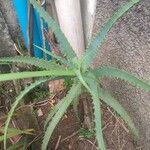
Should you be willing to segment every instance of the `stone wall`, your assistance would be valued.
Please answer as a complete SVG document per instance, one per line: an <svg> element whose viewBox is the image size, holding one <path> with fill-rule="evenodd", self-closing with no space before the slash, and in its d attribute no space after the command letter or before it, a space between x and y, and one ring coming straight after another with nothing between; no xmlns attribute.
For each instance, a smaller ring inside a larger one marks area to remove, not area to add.
<svg viewBox="0 0 150 150"><path fill-rule="evenodd" d="M2 14L0 10L0 57L7 56L11 56L15 55L15 51L14 44L10 36L7 25L6 24ZM8 66L3 66L5 67L0 66L0 68L1 72L3 70L7 70Z"/></svg>
<svg viewBox="0 0 150 150"><path fill-rule="evenodd" d="M99 66L103 65L116 67L130 72L146 80L150 83L150 0L142 0L139 4L135 6L121 19L119 21L111 31L108 38L101 49L99 50L98 55L94 62L94 66ZM139 128L140 129L141 141L143 141L145 146L145 150L149 150L150 146L150 94L129 85L121 81L115 80L109 79L111 80L105 80L103 81L106 88L112 93L121 101L123 105L132 117ZM97 11L95 22L94 33L96 33L99 29L106 21L117 8L127 0L98 0Z"/></svg>
<svg viewBox="0 0 150 150"><path fill-rule="evenodd" d="M12 0L0 0L0 9L7 24L9 31L10 34L13 40L16 41L17 36L19 38L21 38L20 30L17 20L16 14L13 8Z"/></svg>

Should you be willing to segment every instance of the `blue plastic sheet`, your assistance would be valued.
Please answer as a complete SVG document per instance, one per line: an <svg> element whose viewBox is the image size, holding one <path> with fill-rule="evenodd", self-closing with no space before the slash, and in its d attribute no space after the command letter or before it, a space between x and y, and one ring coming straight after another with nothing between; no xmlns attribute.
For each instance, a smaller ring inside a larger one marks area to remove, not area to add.
<svg viewBox="0 0 150 150"><path fill-rule="evenodd" d="M28 31L27 33L28 29L28 0L13 0L13 4L15 9L18 20L22 33L24 41L26 48L28 48ZM40 22L40 18L37 12L36 11L35 9L33 12L33 44L34 44L41 47L43 46L42 34ZM43 58L43 54L41 50L35 47L33 48L34 52L34 56L39 58ZM47 45L46 43L46 48L49 49L48 43Z"/></svg>

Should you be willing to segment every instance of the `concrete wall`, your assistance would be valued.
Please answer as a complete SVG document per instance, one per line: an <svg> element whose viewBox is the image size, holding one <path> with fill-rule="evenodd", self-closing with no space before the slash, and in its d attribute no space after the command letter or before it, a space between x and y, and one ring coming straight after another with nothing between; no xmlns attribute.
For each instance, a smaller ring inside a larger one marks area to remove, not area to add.
<svg viewBox="0 0 150 150"><path fill-rule="evenodd" d="M140 76L141 78L145 79L150 83L150 0L143 0L124 16L111 31L108 38L101 49L99 50L98 55L94 62L94 66L99 66L104 65L116 67L131 72L136 75ZM150 94L143 91L135 88L123 82L115 80L103 80L105 86L111 93L115 93L117 98L122 102L127 111L129 111L136 124L139 128L141 133L141 138L145 146L145 150L150 149ZM98 30L117 8L127 0L98 0L97 11L95 22L94 32L95 34Z"/></svg>

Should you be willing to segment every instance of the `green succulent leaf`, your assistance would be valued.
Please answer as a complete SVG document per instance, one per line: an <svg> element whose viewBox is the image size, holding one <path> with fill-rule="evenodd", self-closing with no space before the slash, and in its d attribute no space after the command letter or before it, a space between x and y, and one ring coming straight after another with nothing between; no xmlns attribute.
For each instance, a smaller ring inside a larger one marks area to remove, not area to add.
<svg viewBox="0 0 150 150"><path fill-rule="evenodd" d="M62 68L61 66L52 61L45 61L45 60L32 57L26 56L16 56L12 57L6 57L0 58L0 63L11 63L9 62L14 63L21 63L29 65L31 65L44 69L49 70L57 68Z"/></svg>
<svg viewBox="0 0 150 150"><path fill-rule="evenodd" d="M10 65L12 63L6 62L0 62L0 65Z"/></svg>
<svg viewBox="0 0 150 150"><path fill-rule="evenodd" d="M36 71L24 72L14 73L0 74L0 82L3 81L13 80L20 79L28 78L37 77L41 77L56 76L73 76L75 75L74 71L65 69L61 70L63 69L51 69L53 70L45 71Z"/></svg>
<svg viewBox="0 0 150 150"><path fill-rule="evenodd" d="M64 55L65 56L69 59L67 60L74 58L76 55L71 46L70 45L70 44L66 38L58 25L50 16L37 2L36 0L29 0L29 1L33 6L39 14L44 20L48 25L49 29L50 27L51 29L54 33L56 37L60 44L62 52Z"/></svg>
<svg viewBox="0 0 150 150"><path fill-rule="evenodd" d="M101 67L103 68L99 68L92 70L92 72L97 78L100 77L100 78L105 77L109 77L118 78L125 81L130 83L131 84L135 86L143 89L148 92L150 92L150 84L149 84L144 81L137 78L129 73L126 72L119 69L114 68L110 67Z"/></svg>
<svg viewBox="0 0 150 150"><path fill-rule="evenodd" d="M48 124L52 119L53 117L58 111L62 105L66 100L67 99L62 99L59 103L58 101L58 105L57 103L54 107L53 106L49 113L47 118L46 119L44 127L45 130Z"/></svg>
<svg viewBox="0 0 150 150"><path fill-rule="evenodd" d="M8 128L7 140L8 139L12 137L16 137L14 136L25 134L29 135L33 135L33 129L22 130L14 128ZM4 127L0 128L0 132L2 133L6 132L4 130L6 129L2 128ZM0 136L0 141L1 143L4 139L4 135L2 136Z"/></svg>
<svg viewBox="0 0 150 150"><path fill-rule="evenodd" d="M80 101L79 96L80 98L81 91L78 93L77 94L72 103L73 109L76 116L78 120L79 122L80 120L78 110L79 103Z"/></svg>
<svg viewBox="0 0 150 150"><path fill-rule="evenodd" d="M102 121L101 109L101 105L99 97L99 91L98 93L99 86L94 75L90 73L89 72L88 76L86 76L82 77L85 83L86 83L86 88L88 85L88 89L87 89L91 95L92 96L92 100L94 112L95 119L94 117L95 127L95 131L96 137L98 144L99 150L102 149L102 150L106 150L105 144L102 131L102 123L101 119ZM90 79L89 77L90 75Z"/></svg>
<svg viewBox="0 0 150 150"><path fill-rule="evenodd" d="M128 2L114 13L112 17L105 23L103 27L98 33L94 39L92 40L90 44L86 50L86 52L83 58L82 67L86 69L91 63L95 57L97 53L97 51L101 46L106 38L106 37L108 34L110 30L120 17L122 17L125 13L126 12L134 5L138 2L140 1L138 0L131 0Z"/></svg>
<svg viewBox="0 0 150 150"><path fill-rule="evenodd" d="M33 45L43 51L45 53L49 55L50 56L51 56L57 60L61 63L68 66L69 67L73 67L73 64L65 59L59 56L58 56L55 54L49 51L47 51L47 50L36 45Z"/></svg>
<svg viewBox="0 0 150 150"><path fill-rule="evenodd" d="M42 79L40 80L39 80L27 87L20 93L13 104L12 103L11 109L8 114L8 115L7 119L5 123L4 134L4 150L8 149L6 148L6 144L8 129L9 125L15 110L20 102L22 101L24 96L27 94L33 89L43 83L51 79Z"/></svg>
<svg viewBox="0 0 150 150"><path fill-rule="evenodd" d="M53 117L51 122L49 124L46 130L42 144L41 150L46 150L49 140L56 126L60 120L63 116L67 109L70 105L76 96L76 92L77 94L81 89L81 84L79 83L74 83L72 87L68 93L66 97L62 98L66 100L61 100L65 102L60 106L60 108L59 109Z"/></svg>
<svg viewBox="0 0 150 150"><path fill-rule="evenodd" d="M59 102L53 107L52 108L49 113L47 118L46 119L44 127L45 130L46 128L46 127L51 120L52 120L53 116L57 113L61 106L65 103L66 99L63 99ZM78 90L78 94L77 92L75 97L74 98L74 99L72 103L76 103L77 100L78 99L81 92L81 90ZM76 105L78 104L74 104Z"/></svg>
<svg viewBox="0 0 150 150"><path fill-rule="evenodd" d="M98 89L97 84L95 84L94 80L92 84L91 82L92 87L91 88L92 92L91 93L93 101L92 100L93 104L94 112L95 119L94 117L95 126L96 136L98 143L99 149L103 149L104 150L106 149L104 140L102 130L102 123L101 119L102 121L101 109L101 105L98 93Z"/></svg>
<svg viewBox="0 0 150 150"><path fill-rule="evenodd" d="M137 140L138 136L139 136L138 131L129 115L128 114L118 101L104 90L105 89L99 88L98 90L100 99L102 99L106 104L112 108L113 108L114 112L115 110L127 124L128 125L135 136Z"/></svg>

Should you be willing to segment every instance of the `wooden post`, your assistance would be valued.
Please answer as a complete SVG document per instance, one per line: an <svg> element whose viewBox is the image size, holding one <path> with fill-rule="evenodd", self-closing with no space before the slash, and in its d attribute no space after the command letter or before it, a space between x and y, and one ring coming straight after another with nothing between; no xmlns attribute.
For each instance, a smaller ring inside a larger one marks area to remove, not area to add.
<svg viewBox="0 0 150 150"><path fill-rule="evenodd" d="M81 57L83 54L85 48L84 39L82 23L81 13L80 4L80 0L55 0L55 4L58 18L60 26L65 35L76 53L78 57Z"/></svg>

